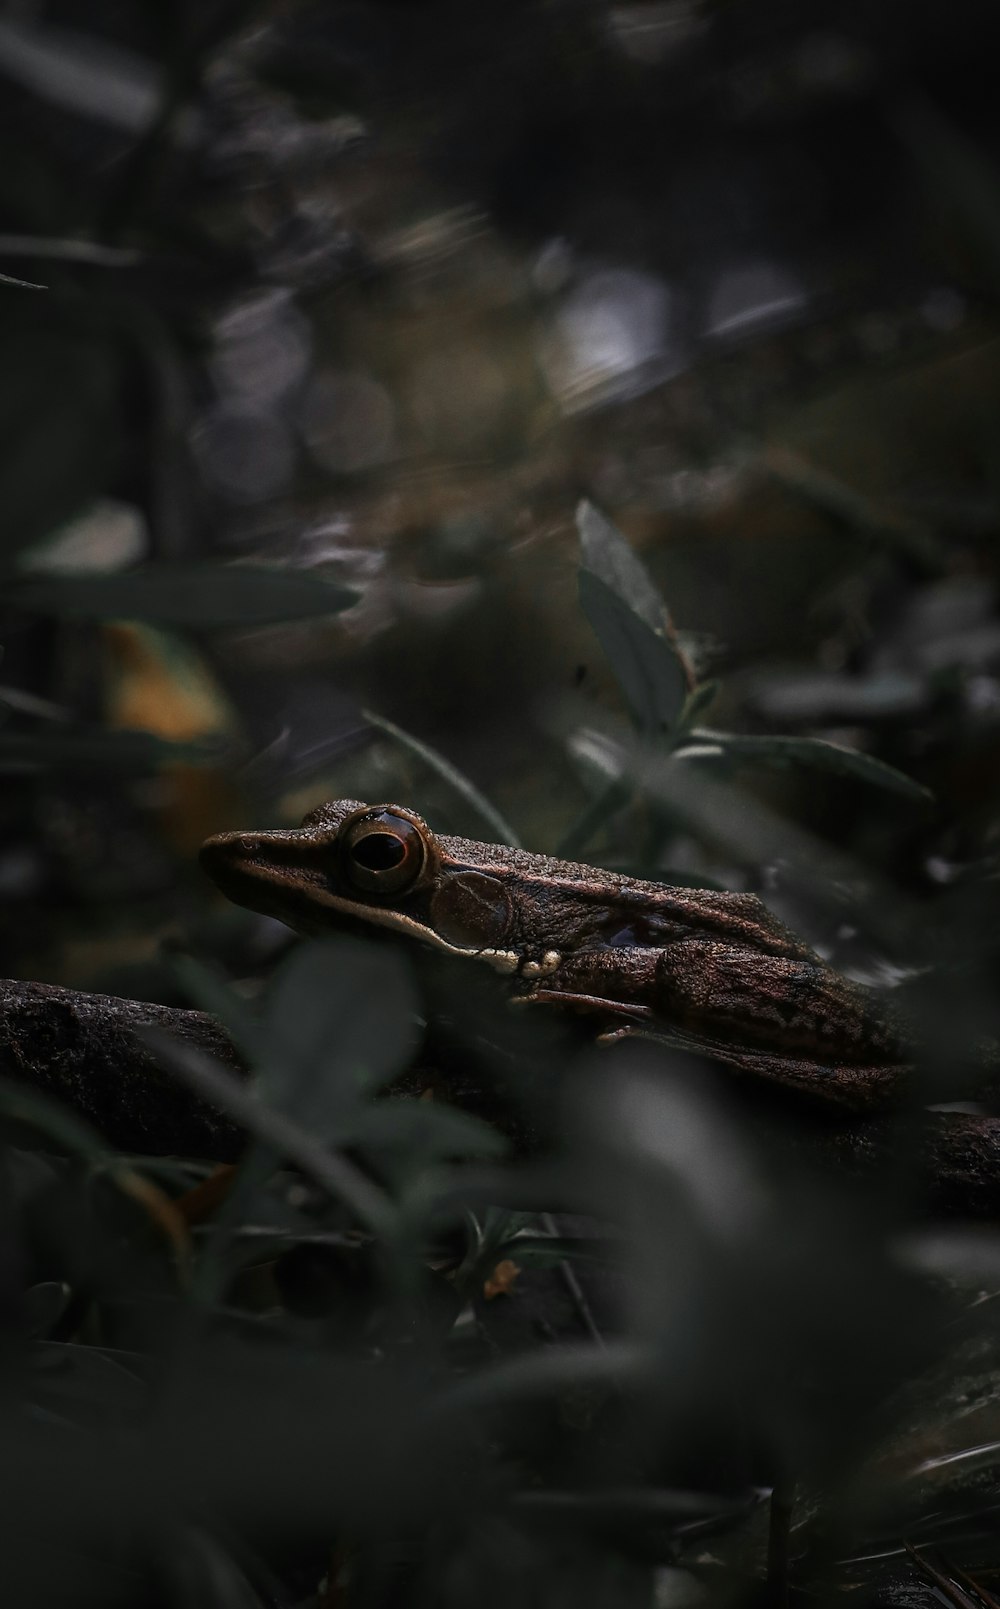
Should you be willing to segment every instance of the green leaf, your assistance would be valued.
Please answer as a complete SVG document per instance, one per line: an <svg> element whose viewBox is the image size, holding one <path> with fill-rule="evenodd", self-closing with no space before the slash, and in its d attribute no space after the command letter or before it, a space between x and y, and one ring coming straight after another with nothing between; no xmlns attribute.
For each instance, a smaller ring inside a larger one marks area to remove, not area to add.
<svg viewBox="0 0 1000 1609"><path fill-rule="evenodd" d="M670 617L664 601L644 565L619 529L588 501L582 501L577 508L576 521L580 544L582 567L598 577L655 633L664 634L670 630Z"/></svg>
<svg viewBox="0 0 1000 1609"><path fill-rule="evenodd" d="M271 1108L211 1056L151 1025L139 1030L139 1035L159 1063L175 1073L199 1098L229 1114L239 1126L258 1139L276 1155L287 1158L336 1199L342 1200L355 1214L360 1223L377 1234L394 1230L396 1214L389 1196L348 1158L329 1148L304 1125Z"/></svg>
<svg viewBox="0 0 1000 1609"><path fill-rule="evenodd" d="M170 955L170 965L182 987L200 1009L215 1017L226 1029L245 1057L255 1066L262 1058L262 1029L244 997L237 992L230 981L221 972L192 955L177 952Z"/></svg>
<svg viewBox="0 0 1000 1609"><path fill-rule="evenodd" d="M643 734L651 737L670 733L681 713L687 693L687 678L680 661L666 638L660 635L615 591L597 574L583 567L578 574L581 606L596 635L618 681L637 727Z"/></svg>
<svg viewBox="0 0 1000 1609"><path fill-rule="evenodd" d="M373 1104L361 1109L347 1132L352 1143L359 1143L380 1151L396 1151L405 1158L409 1168L417 1171L439 1160L469 1156L500 1157L509 1147L503 1136L479 1118L442 1103L409 1098L401 1098Z"/></svg>
<svg viewBox="0 0 1000 1609"><path fill-rule="evenodd" d="M398 951L344 937L301 944L277 972L267 994L260 1043L263 1095L274 1108L286 1112L314 1132L340 1139L342 1126L366 1095L374 1093L407 1065L416 1041L417 997L406 963Z"/></svg>
<svg viewBox="0 0 1000 1609"><path fill-rule="evenodd" d="M694 728L689 735L691 746L676 750L678 758L710 758L717 756L731 762L779 767L806 767L853 778L884 789L915 801L925 802L933 798L931 791L890 765L862 752L837 745L822 739L803 737L742 735Z"/></svg>
<svg viewBox="0 0 1000 1609"><path fill-rule="evenodd" d="M31 732L0 730L0 774L42 771L115 771L138 772L155 769L164 764L218 764L222 752L219 743L192 743L172 742L144 732L96 730L90 731L50 727L44 730Z"/></svg>
<svg viewBox="0 0 1000 1609"><path fill-rule="evenodd" d="M614 1261L621 1252L621 1243L610 1237L562 1235L519 1230L502 1244L498 1255L510 1257L519 1264L548 1265L576 1258L600 1261Z"/></svg>
<svg viewBox="0 0 1000 1609"><path fill-rule="evenodd" d="M618 528L586 500L579 505L576 518L582 559L579 582L581 605L615 673L637 725L644 733L661 735L675 726L693 680L689 666L675 644L669 610L645 567Z"/></svg>
<svg viewBox="0 0 1000 1609"><path fill-rule="evenodd" d="M6 593L8 603L24 610L66 618L125 618L192 627L248 626L334 614L350 606L357 594L347 588L314 575L270 566L200 563L175 563L150 566L116 574L33 577L8 582Z"/></svg>
<svg viewBox="0 0 1000 1609"><path fill-rule="evenodd" d="M719 690L718 680L710 680L696 686L688 693L677 722L677 730L679 734L689 731L705 711L714 702Z"/></svg>

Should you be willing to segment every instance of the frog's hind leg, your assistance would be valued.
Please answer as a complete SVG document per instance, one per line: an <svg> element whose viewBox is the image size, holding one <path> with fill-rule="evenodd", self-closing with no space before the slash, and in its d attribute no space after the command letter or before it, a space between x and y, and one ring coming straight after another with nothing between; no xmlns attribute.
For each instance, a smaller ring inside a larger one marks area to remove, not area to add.
<svg viewBox="0 0 1000 1609"><path fill-rule="evenodd" d="M734 1046L706 1044L705 1053L727 1065L814 1098L818 1098L857 1112L868 1112L886 1108L897 1100L913 1067L900 1063L859 1064L841 1061L827 1063L804 1057L788 1056Z"/></svg>
<svg viewBox="0 0 1000 1609"><path fill-rule="evenodd" d="M719 1042L680 1029L650 1028L642 1023L624 1023L601 1035L598 1043L611 1044L627 1038L652 1040L666 1047L705 1057L798 1093L858 1112L869 1112L887 1107L898 1097L912 1069L909 1065L881 1063L869 1065L840 1062L827 1063L793 1055L787 1056Z"/></svg>

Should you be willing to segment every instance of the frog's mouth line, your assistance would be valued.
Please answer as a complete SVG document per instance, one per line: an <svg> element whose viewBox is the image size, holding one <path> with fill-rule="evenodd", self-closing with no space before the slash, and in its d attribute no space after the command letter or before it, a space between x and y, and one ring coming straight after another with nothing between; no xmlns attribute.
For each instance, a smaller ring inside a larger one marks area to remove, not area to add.
<svg viewBox="0 0 1000 1609"><path fill-rule="evenodd" d="M251 854L234 860L234 843L227 837L224 844L210 839L203 847L200 858L207 873L227 897L246 908L286 921L284 911L303 916L303 927L312 933L323 928L315 907L320 906L370 926L377 925L418 939L423 943L451 956L482 961L504 976L518 972L522 959L515 951L460 946L442 937L424 924L399 911L353 900L332 890L316 875L297 869L294 875L274 862L255 860Z"/></svg>

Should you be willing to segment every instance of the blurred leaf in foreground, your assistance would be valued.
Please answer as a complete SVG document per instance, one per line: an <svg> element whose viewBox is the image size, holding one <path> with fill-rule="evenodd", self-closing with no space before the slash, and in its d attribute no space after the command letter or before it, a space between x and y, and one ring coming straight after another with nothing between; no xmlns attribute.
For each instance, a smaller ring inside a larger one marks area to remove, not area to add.
<svg viewBox="0 0 1000 1609"><path fill-rule="evenodd" d="M302 1125L269 1106L212 1057L160 1029L148 1027L140 1035L157 1059L199 1096L229 1115L244 1129L279 1157L288 1159L334 1199L342 1200L353 1212L360 1223L376 1233L391 1233L394 1221L392 1205L385 1193L347 1157L327 1146Z"/></svg>
<svg viewBox="0 0 1000 1609"><path fill-rule="evenodd" d="M318 1133L337 1137L339 1123L366 1097L379 1089L407 1065L416 1041L417 997L407 965L399 952L342 937L298 946L273 979L267 995L260 1039L263 1095L268 1102Z"/></svg>
<svg viewBox="0 0 1000 1609"><path fill-rule="evenodd" d="M506 1148L501 1137L478 1120L443 1103L399 1098L379 1103L373 1097L409 1066L419 1037L418 1000L406 959L394 948L341 936L300 944L275 975L268 990L260 1020L252 1016L246 1003L226 982L189 957L178 957L177 972L200 1004L224 1022L258 1072L254 1095L270 1113L289 1118L307 1134L336 1145L360 1145L379 1159L380 1171L403 1182L443 1157L499 1154Z"/></svg>
<svg viewBox="0 0 1000 1609"><path fill-rule="evenodd" d="M355 601L354 591L314 575L268 566L201 563L166 563L117 574L20 579L7 584L8 603L28 611L72 619L105 618L139 619L158 623L202 628L251 626L339 613Z"/></svg>

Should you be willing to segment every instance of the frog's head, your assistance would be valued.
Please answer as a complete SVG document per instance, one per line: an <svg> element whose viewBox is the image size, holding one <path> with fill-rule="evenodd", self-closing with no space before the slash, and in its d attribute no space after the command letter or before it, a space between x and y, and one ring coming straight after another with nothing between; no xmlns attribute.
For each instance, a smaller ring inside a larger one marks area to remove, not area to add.
<svg viewBox="0 0 1000 1609"><path fill-rule="evenodd" d="M220 833L203 844L200 857L204 870L233 902L275 917L303 933L316 934L347 924L404 933L452 954L480 958L504 973L516 970L520 957L509 945L513 903L504 879L492 874L475 852L487 848L464 840L436 837L416 811L394 804L369 805L350 799L328 801L306 816L298 830Z"/></svg>

